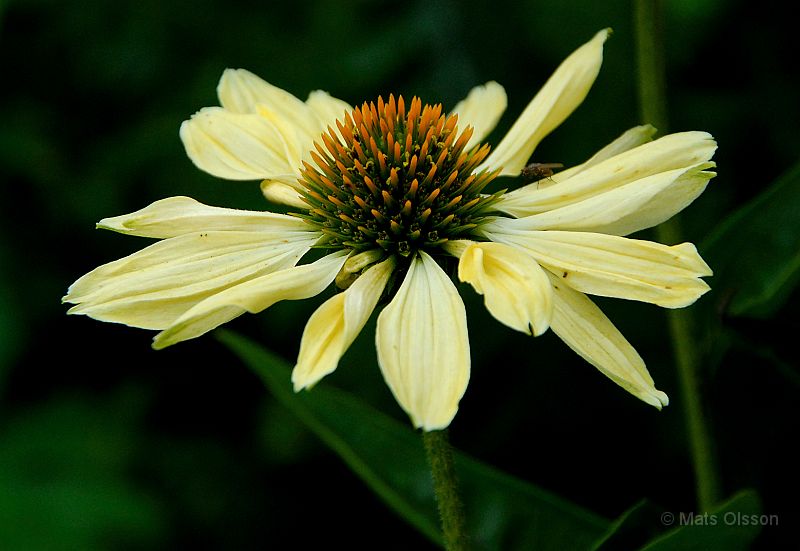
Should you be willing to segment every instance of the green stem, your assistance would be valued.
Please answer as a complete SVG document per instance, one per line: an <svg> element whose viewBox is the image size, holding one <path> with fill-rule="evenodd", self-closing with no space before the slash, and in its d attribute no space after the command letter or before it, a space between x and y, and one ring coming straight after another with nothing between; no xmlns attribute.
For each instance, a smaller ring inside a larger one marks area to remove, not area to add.
<svg viewBox="0 0 800 551"><path fill-rule="evenodd" d="M706 512L719 501L720 484L708 421L704 413L699 387L698 371L700 362L694 338L692 311L688 310L668 310L669 329L678 372L697 489L698 510ZM634 0L634 9L639 77L638 87L640 102L641 121L653 124L663 133L667 127L667 115L661 20L661 0ZM681 241L681 230L679 217L674 217L656 228L658 240L665 243L676 243Z"/></svg>
<svg viewBox="0 0 800 551"><path fill-rule="evenodd" d="M460 498L454 464L454 455L448 440L448 433L446 429L438 431L423 432L423 439L432 476L435 494L441 522L446 551L462 551L468 549L465 528L465 522L463 506Z"/></svg>

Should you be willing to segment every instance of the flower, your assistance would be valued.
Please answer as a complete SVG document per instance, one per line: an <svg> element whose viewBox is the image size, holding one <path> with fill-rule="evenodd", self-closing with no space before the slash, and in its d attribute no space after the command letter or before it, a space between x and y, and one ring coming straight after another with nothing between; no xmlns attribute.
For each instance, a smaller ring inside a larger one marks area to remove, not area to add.
<svg viewBox="0 0 800 551"><path fill-rule="evenodd" d="M305 102L243 70L226 70L217 89L222 107L204 108L182 124L180 134L190 159L203 171L228 180L259 180L266 199L292 206L293 215L209 207L187 197L166 198L134 213L102 220L97 227L160 240L141 251L88 272L71 286L63 301L75 304L68 312L159 331L152 346L159 349L203 334L246 312L258 313L278 301L314 297L334 282L344 290L325 301L307 321L292 378L296 390L309 388L332 371L382 299L389 302L378 315L376 335L377 360L387 384L416 427L434 431L450 424L470 378L470 352L465 308L455 286L441 265L458 260L458 277L484 296L486 308L500 323L535 336L551 328L568 346L629 392L659 409L668 402L666 394L656 389L641 357L586 294L648 302L670 308L688 306L709 289L700 278L712 273L691 243L667 246L623 236L663 222L694 201L713 176L715 141L705 132L683 132L652 140L655 129L645 125L629 130L584 163L504 193L486 194L482 190L497 176L519 176L536 146L582 102L599 72L607 30L602 31L563 62L493 151L479 142L494 128L507 103L504 89L494 81L476 88L447 115L437 106L393 96L354 108L320 90L311 93ZM313 248L328 252L313 262L298 263Z"/></svg>

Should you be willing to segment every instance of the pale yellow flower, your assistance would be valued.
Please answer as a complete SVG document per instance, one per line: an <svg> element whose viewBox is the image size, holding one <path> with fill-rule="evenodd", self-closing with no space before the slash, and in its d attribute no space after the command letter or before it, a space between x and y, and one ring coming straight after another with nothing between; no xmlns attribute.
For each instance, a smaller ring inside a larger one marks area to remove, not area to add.
<svg viewBox="0 0 800 551"><path fill-rule="evenodd" d="M639 355L586 294L648 302L670 308L687 306L709 289L700 277L712 274L691 243L670 246L622 237L664 221L691 203L711 179L715 142L706 132L677 133L652 141L654 128L634 127L584 163L504 194L485 195L482 190L495 176L518 176L540 141L583 101L598 73L608 32L603 30L564 61L492 152L479 144L495 126L506 106L505 90L494 81L476 88L446 116L440 107L392 97L354 109L322 91L312 92L305 102L243 70L225 70L218 88L221 107L204 108L183 124L179 132L191 160L203 171L228 180L258 180L267 199L292 206L296 216L210 207L183 196L164 199L132 214L101 220L98 227L160 240L139 252L97 268L74 283L63 300L74 304L69 313L160 331L153 340L156 349L201 335L246 312L258 313L278 301L314 297L334 282L344 290L323 303L306 323L292 379L297 390L308 388L333 371L382 299L389 302L378 315L376 337L378 363L390 389L415 426L430 431L451 423L470 378L470 354L465 307L442 265L457 257L459 278L484 296L487 309L501 324L537 336L550 328L582 357L635 396L660 409L668 397L656 388ZM313 247L327 252L314 262L298 263Z"/></svg>

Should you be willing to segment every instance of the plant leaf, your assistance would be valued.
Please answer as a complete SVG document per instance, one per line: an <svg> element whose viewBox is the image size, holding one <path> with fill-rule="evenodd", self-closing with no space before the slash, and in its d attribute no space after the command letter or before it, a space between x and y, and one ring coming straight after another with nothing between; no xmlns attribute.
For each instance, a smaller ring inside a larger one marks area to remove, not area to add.
<svg viewBox="0 0 800 551"><path fill-rule="evenodd" d="M761 516L761 505L759 497L754 491L746 490L737 494L707 514L695 514L690 516L686 513L676 513L673 522L682 525L656 538L643 547L641 551L730 551L750 549L753 541L761 530L760 522L765 521Z"/></svg>
<svg viewBox="0 0 800 551"><path fill-rule="evenodd" d="M707 514L700 514L685 512L667 512L648 501L644 500L625 512L612 524L610 529L596 545L593 551L612 551L618 549L639 549L643 551L680 551L689 550L704 551L749 549L753 541L760 531L759 522L764 522L767 518L762 517L760 500L754 491L746 490L737 494Z"/></svg>
<svg viewBox="0 0 800 551"><path fill-rule="evenodd" d="M435 502L421 437L410 428L373 409L345 392L323 385L296 395L291 388L288 363L247 339L226 330L218 330L216 336L259 376L275 397L346 462L348 466L390 507L432 541L441 543ZM607 530L608 521L560 498L492 468L457 452L456 461L472 543L479 549L586 549Z"/></svg>
<svg viewBox="0 0 800 551"><path fill-rule="evenodd" d="M647 500L642 500L626 511L613 521L605 535L595 543L591 551L611 551L619 549L635 549L644 542L649 541L655 535L663 531L665 525L658 520L663 511L651 502Z"/></svg>
<svg viewBox="0 0 800 551"><path fill-rule="evenodd" d="M703 255L715 271L715 277L712 284L717 295L727 302L727 312L733 315L763 318L770 317L783 303L800 280L800 163L781 177L764 192L721 222L702 245Z"/></svg>

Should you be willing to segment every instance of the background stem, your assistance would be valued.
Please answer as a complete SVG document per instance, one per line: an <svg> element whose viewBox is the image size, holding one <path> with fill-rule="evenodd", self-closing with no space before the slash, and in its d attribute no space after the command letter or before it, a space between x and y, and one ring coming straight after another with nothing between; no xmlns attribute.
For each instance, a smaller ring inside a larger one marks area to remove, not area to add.
<svg viewBox="0 0 800 551"><path fill-rule="evenodd" d="M669 310L667 314L670 333L681 389L682 400L696 482L698 510L707 511L719 501L720 484L708 422L704 413L699 387L698 369L700 364L694 337L692 311L688 309L678 310ZM634 12L638 69L638 87L641 121L654 125L662 135L668 127L663 52L662 9L660 0L634 0ZM656 228L657 240L667 244L674 244L682 241L680 219L676 216Z"/></svg>
<svg viewBox="0 0 800 551"><path fill-rule="evenodd" d="M463 505L459 494L458 485L455 469L453 452L448 439L448 433L446 429L438 431L423 431L423 439L432 476L435 494L441 522L445 546L448 551L462 551L467 549L467 543Z"/></svg>

